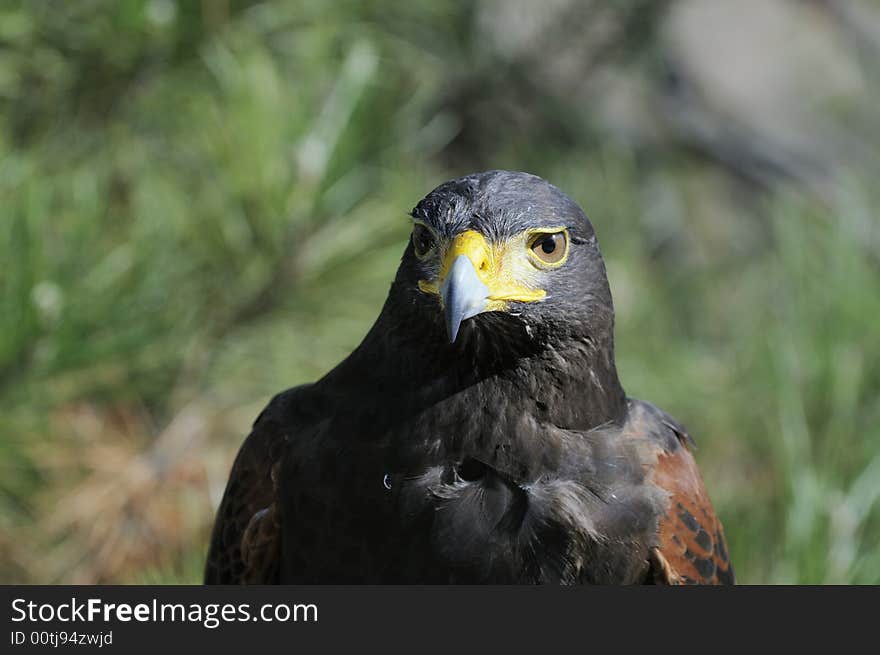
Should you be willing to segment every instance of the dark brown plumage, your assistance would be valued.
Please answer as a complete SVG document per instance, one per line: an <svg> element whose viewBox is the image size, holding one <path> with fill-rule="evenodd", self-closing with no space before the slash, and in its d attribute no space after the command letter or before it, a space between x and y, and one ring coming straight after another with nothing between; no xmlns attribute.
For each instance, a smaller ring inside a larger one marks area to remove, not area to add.
<svg viewBox="0 0 880 655"><path fill-rule="evenodd" d="M494 171L450 181L427 196L413 212L416 229L380 316L359 348L320 381L280 393L262 413L237 457L216 520L205 576L208 583L733 583L733 575L721 529L692 456L690 438L676 421L647 402L627 398L617 376L613 353L613 305L594 230L578 206L554 186L527 174Z"/></svg>

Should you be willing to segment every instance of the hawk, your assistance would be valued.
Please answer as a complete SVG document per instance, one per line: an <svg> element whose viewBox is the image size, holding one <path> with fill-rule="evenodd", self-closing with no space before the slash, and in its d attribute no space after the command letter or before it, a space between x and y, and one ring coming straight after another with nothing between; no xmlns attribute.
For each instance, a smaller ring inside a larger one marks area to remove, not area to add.
<svg viewBox="0 0 880 655"><path fill-rule="evenodd" d="M650 403L627 397L616 372L613 345L614 309L605 267L592 225L576 202L542 178L519 172L489 171L446 182L431 192L412 210L413 232L380 315L359 347L320 380L279 393L264 409L238 453L215 522L205 573L206 583L575 584L733 584L734 576L723 533L693 456L693 441L680 423Z"/></svg>

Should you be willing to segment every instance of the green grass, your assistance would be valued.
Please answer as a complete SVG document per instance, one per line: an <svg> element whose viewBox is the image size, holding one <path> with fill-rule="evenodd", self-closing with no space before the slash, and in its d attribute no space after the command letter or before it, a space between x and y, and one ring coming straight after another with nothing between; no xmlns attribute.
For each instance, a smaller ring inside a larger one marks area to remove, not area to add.
<svg viewBox="0 0 880 655"><path fill-rule="evenodd" d="M107 12L91 1L60 10L52 3L18 3L0 12L0 199L0 578L5 582L197 582L214 510L236 448L261 407L275 391L321 376L356 346L379 311L408 235L407 212L429 189L449 177L487 166L530 170L555 182L580 202L596 225L617 303L617 363L628 393L655 402L685 423L699 444L697 457L724 523L740 581L750 583L880 583L880 246L875 191L853 174L829 200L783 184L738 204L726 179L707 164L677 153L647 173L635 153L605 134L572 130L578 140L545 139L540 115L531 134L467 104L494 132L473 142L456 141L464 119L443 98L468 72L488 89L503 89L505 79L465 30L470 9L445 13L426 1L365 11L354 3L220 3L217 15L179 8L174 3L129 1ZM578 106L561 107L562 119L577 114Z"/></svg>

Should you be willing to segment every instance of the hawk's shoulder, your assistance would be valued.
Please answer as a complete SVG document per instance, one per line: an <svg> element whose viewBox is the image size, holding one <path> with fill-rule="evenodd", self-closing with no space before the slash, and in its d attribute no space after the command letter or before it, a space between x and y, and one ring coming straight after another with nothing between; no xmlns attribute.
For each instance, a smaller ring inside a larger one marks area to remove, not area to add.
<svg viewBox="0 0 880 655"><path fill-rule="evenodd" d="M304 397L311 384L289 389L276 395L258 417L236 456L224 494L217 512L205 572L205 583L210 584L268 583L277 582L280 542L279 514L276 504L277 479L279 468L289 440L295 436L297 417Z"/></svg>
<svg viewBox="0 0 880 655"><path fill-rule="evenodd" d="M654 462L648 478L650 482L665 492L668 498L665 512L661 515L658 527L657 542L650 555L653 581L660 584L734 584L734 578L721 523L716 514L693 455L694 441L682 425L666 413L647 402L631 399L629 403L629 415L627 431L643 439L647 447L653 451L649 461Z"/></svg>

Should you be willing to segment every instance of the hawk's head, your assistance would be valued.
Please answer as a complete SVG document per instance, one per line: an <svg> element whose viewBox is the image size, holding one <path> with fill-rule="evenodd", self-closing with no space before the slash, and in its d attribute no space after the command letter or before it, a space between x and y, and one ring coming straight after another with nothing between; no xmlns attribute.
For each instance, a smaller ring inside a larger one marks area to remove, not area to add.
<svg viewBox="0 0 880 655"><path fill-rule="evenodd" d="M602 339L611 334L613 319L612 301L603 262L592 225L577 204L557 188L537 176L519 172L491 171L475 174L444 183L426 196L412 211L413 229L411 241L404 255L395 287L403 284L420 313L445 324L449 341L461 340L466 333L505 325L521 327L530 339L550 343L560 339Z"/></svg>

